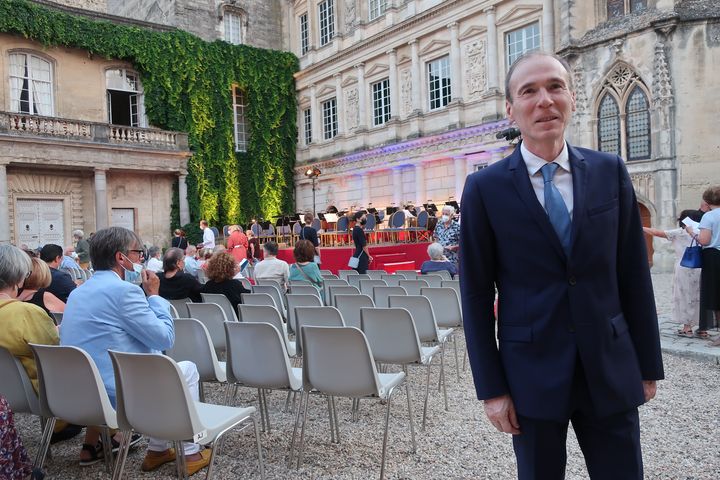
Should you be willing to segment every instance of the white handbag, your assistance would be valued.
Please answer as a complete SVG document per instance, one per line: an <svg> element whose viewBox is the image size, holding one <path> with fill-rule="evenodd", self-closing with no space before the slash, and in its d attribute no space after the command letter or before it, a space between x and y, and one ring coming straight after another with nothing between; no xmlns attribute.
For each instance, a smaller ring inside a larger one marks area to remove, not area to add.
<svg viewBox="0 0 720 480"><path fill-rule="evenodd" d="M364 252L361 251L360 255L357 257L351 256L348 262L348 266L351 268L356 268L360 265L359 264L360 257Z"/></svg>

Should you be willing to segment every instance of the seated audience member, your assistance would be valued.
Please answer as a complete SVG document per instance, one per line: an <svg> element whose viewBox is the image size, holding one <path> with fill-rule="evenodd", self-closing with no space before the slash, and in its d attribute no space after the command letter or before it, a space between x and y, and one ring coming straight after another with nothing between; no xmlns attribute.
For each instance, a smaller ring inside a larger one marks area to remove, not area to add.
<svg viewBox="0 0 720 480"><path fill-rule="evenodd" d="M193 276L184 272L185 264L185 258L182 250L178 248L169 248L163 258L163 271L158 275L160 280L159 295L164 298L170 300L176 300L185 298L189 298L194 302L201 302L202 300L200 295L201 285Z"/></svg>
<svg viewBox="0 0 720 480"><path fill-rule="evenodd" d="M315 247L309 240L299 240L296 245L293 252L295 263L289 268L289 281L299 280L308 281L319 290L321 297L324 297L323 293L323 280L318 265L312 261L315 253Z"/></svg>
<svg viewBox="0 0 720 480"><path fill-rule="evenodd" d="M199 261L200 267L203 271L207 271L208 266L207 264L212 257L213 257L214 253L213 249L209 249L205 248L200 251L200 259Z"/></svg>
<svg viewBox="0 0 720 480"><path fill-rule="evenodd" d="M31 258L32 266L32 270L29 276L25 281L22 289L17 296L18 300L36 305L43 309L49 316L51 312L59 313L64 312L65 303L61 301L54 295L45 289L51 284L51 275L50 270L47 264L38 258Z"/></svg>
<svg viewBox="0 0 720 480"><path fill-rule="evenodd" d="M201 266L196 258L197 250L195 246L190 245L185 249L184 268L185 273L197 278L197 271Z"/></svg>
<svg viewBox="0 0 720 480"><path fill-rule="evenodd" d="M240 268L230 253L224 252L214 254L207 264L206 274L209 280L202 286L201 293L207 293L222 294L226 296L232 305L234 310L237 310L237 305L241 303L241 293L251 293L243 285L241 281L233 278Z"/></svg>
<svg viewBox="0 0 720 480"><path fill-rule="evenodd" d="M163 261L161 260L162 252L160 248L155 246L151 246L148 250L147 269L152 271L156 273L161 272L163 268Z"/></svg>
<svg viewBox="0 0 720 480"><path fill-rule="evenodd" d="M441 212L441 216L433 232L433 239L444 247L444 254L448 260L456 265L458 264L459 239L460 233L460 226L458 222L453 219L455 212L455 208L450 205L444 205Z"/></svg>
<svg viewBox="0 0 720 480"><path fill-rule="evenodd" d="M66 246L59 269L70 270L80 270L80 267L77 261L78 256L73 246Z"/></svg>
<svg viewBox="0 0 720 480"><path fill-rule="evenodd" d="M181 229L174 230L174 235L171 241L171 247L178 248L185 250L188 246L188 242L185 236L185 232Z"/></svg>
<svg viewBox="0 0 720 480"><path fill-rule="evenodd" d="M139 353L158 353L171 347L175 338L173 320L170 314L170 304L158 295L159 279L154 272L142 268L143 254L143 242L136 233L121 227L109 227L96 232L90 243L90 255L95 274L79 288L75 290L68 299L61 331L61 344L82 348L94 359L113 406L116 401L115 379L108 350ZM175 460L175 452L165 441L150 438L147 452L141 467L143 471L150 471ZM81 465L88 465L101 460L102 450L98 428L88 428L81 453ZM202 450L198 444L184 443L188 474L192 474L209 464L210 450ZM197 401L199 376L195 365L191 362L178 362L193 398ZM139 274L143 287L133 283ZM149 404L147 408L163 408ZM134 436L132 441L137 443L139 436Z"/></svg>
<svg viewBox="0 0 720 480"><path fill-rule="evenodd" d="M74 230L73 233L73 237L76 243L76 247L75 250L78 256L78 262L81 269L86 270L90 267L89 246L88 240L84 239L84 232L81 230Z"/></svg>
<svg viewBox="0 0 720 480"><path fill-rule="evenodd" d="M427 274L443 270L447 270L453 279L457 272L457 266L446 258L444 254L444 247L439 243L436 242L429 245L427 250L430 260L425 261L421 266L421 274Z"/></svg>
<svg viewBox="0 0 720 480"><path fill-rule="evenodd" d="M274 280L278 282L283 289L287 290L287 283L289 276L289 264L283 260L277 258L278 246L275 242L270 241L263 244L264 260L257 263L254 269L254 274L255 280Z"/></svg>
<svg viewBox="0 0 720 480"><path fill-rule="evenodd" d="M47 291L53 294L63 302L67 302L68 296L77 286L69 274L60 270L59 267L62 261L63 251L59 245L51 244L44 245L40 252L40 258L47 263L50 268L52 279Z"/></svg>

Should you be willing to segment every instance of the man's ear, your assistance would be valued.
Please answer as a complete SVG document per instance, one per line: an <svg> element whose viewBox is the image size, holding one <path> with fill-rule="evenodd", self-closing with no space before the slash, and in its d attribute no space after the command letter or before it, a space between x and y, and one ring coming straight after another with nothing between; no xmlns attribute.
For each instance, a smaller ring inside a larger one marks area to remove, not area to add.
<svg viewBox="0 0 720 480"><path fill-rule="evenodd" d="M506 113L508 118L512 120L514 120L512 116L512 103L508 100L506 99L505 103ZM573 110L574 108L574 101L573 103Z"/></svg>

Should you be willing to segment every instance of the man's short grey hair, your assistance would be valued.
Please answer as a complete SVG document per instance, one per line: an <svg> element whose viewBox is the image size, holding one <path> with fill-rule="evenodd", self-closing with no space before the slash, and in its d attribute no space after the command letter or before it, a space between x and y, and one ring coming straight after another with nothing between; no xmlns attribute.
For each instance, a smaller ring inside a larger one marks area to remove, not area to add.
<svg viewBox="0 0 720 480"><path fill-rule="evenodd" d="M446 205L442 207L441 213L447 213L450 215L452 215L456 213L456 211L454 207L450 205Z"/></svg>
<svg viewBox="0 0 720 480"><path fill-rule="evenodd" d="M156 257L160 252L161 254L161 248L156 246L150 246L148 250L148 259Z"/></svg>
<svg viewBox="0 0 720 480"><path fill-rule="evenodd" d="M510 85L513 73L518 66L528 60L535 57L546 57L553 58L559 62L563 66L567 73L568 81L568 89L572 92L574 88L571 68L567 60L553 53L538 51L534 51L522 55L515 60L510 67L506 75L505 82L505 97L508 102L512 103L512 93L510 89Z"/></svg>
<svg viewBox="0 0 720 480"><path fill-rule="evenodd" d="M184 259L184 254L183 250L179 248L174 247L167 250L163 258L163 271L166 272L178 269L178 263Z"/></svg>
<svg viewBox="0 0 720 480"><path fill-rule="evenodd" d="M80 239L84 238L84 233L82 230L76 229L78 230L74 230L72 233L73 236Z"/></svg>
<svg viewBox="0 0 720 480"><path fill-rule="evenodd" d="M93 266L94 270L112 270L116 265L115 254L118 252L128 255L130 249L135 245L139 248L143 247L142 239L134 232L128 229L121 227L108 227L97 231L90 241L90 259Z"/></svg>
<svg viewBox="0 0 720 480"><path fill-rule="evenodd" d="M192 256L197 252L197 248L195 246L191 245L189 245L185 250L185 254L188 256Z"/></svg>
<svg viewBox="0 0 720 480"><path fill-rule="evenodd" d="M15 286L21 283L25 280L32 269L32 264L31 257L22 250L12 245L0 245L0 289L4 289Z"/></svg>
<svg viewBox="0 0 720 480"><path fill-rule="evenodd" d="M431 260L444 260L444 247L439 243L436 242L429 245L427 249L427 252Z"/></svg>

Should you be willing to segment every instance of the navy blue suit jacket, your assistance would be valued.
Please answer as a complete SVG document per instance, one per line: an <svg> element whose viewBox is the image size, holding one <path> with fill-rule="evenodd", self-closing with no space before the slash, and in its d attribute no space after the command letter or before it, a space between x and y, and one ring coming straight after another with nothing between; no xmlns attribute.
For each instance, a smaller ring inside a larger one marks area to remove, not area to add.
<svg viewBox="0 0 720 480"><path fill-rule="evenodd" d="M535 194L518 146L512 155L467 178L462 199L460 272L464 320L468 351L478 398L487 399L510 393L518 413L526 417L561 421L570 417L570 394L576 364L583 367L595 413L602 416L629 410L645 402L642 381L664 378L655 305L640 217L632 184L623 162L618 156L569 146L574 198L571 249L568 257ZM493 308L496 287L499 298L497 336Z"/></svg>

